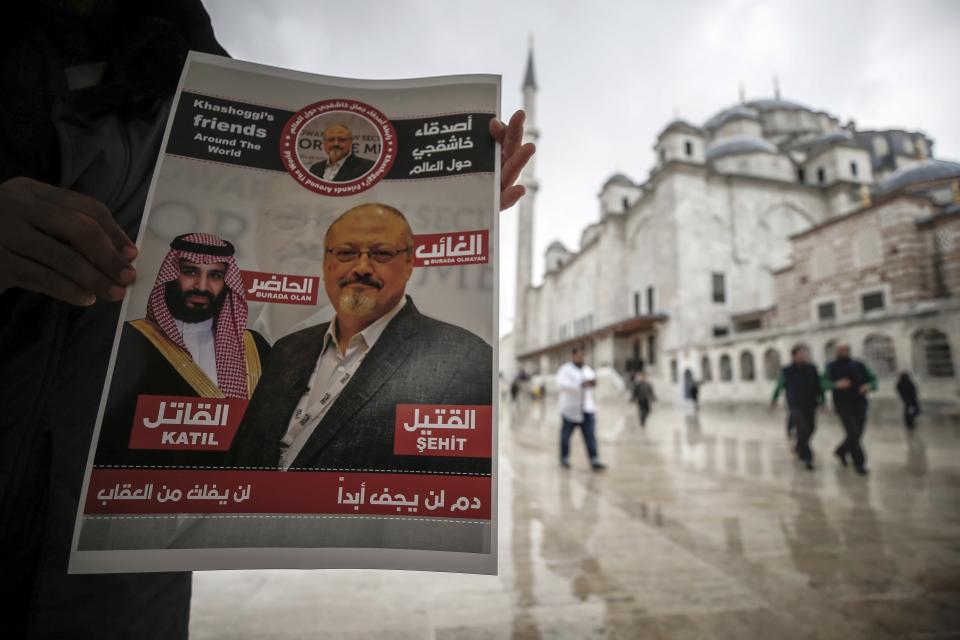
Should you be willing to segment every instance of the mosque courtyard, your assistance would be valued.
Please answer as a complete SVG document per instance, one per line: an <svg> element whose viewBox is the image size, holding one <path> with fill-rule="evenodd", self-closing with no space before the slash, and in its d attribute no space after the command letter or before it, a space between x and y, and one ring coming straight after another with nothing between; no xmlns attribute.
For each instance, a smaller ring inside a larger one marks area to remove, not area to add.
<svg viewBox="0 0 960 640"><path fill-rule="evenodd" d="M372 638L445 640L586 638L741 639L960 639L960 423L923 421L911 438L897 421L869 420L865 442L871 474L863 479L830 456L842 433L834 415L821 412L815 437L816 469L808 472L793 460L785 436L783 411L704 409L697 418L673 407L656 407L645 429L639 427L634 406L622 399L605 400L598 413L599 450L609 469L591 473L581 440L574 441L571 471L558 465L559 420L553 398L502 404L500 431L499 576L360 570L195 572L191 634L192 638Z"/></svg>

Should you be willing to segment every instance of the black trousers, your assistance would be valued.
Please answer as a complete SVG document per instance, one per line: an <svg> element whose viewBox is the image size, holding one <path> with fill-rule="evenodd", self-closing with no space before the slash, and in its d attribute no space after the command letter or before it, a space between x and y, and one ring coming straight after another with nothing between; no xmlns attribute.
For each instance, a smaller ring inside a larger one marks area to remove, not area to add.
<svg viewBox="0 0 960 640"><path fill-rule="evenodd" d="M813 462L813 453L810 446L810 442L816 427L816 404L807 406L790 407L788 424L792 427L796 435L796 443L795 448L798 458L804 462Z"/></svg>
<svg viewBox="0 0 960 640"><path fill-rule="evenodd" d="M845 438L835 451L839 455L850 455L856 468L861 469L865 468L866 456L861 444L861 440L864 432L867 412L867 403L860 403L835 407L845 432Z"/></svg>
<svg viewBox="0 0 960 640"><path fill-rule="evenodd" d="M638 402L638 406L640 425L641 427L645 426L646 420L650 413L651 408L649 402Z"/></svg>
<svg viewBox="0 0 960 640"><path fill-rule="evenodd" d="M916 427L916 418L920 411L919 403L904 403L904 422L907 429L912 430Z"/></svg>

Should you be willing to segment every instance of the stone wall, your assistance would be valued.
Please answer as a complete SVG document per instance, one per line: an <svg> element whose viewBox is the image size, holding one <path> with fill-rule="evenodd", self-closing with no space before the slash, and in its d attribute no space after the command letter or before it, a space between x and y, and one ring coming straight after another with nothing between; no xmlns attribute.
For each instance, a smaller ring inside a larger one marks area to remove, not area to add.
<svg viewBox="0 0 960 640"><path fill-rule="evenodd" d="M915 221L930 214L932 205L928 202L912 198L899 198L893 201L854 213L847 217L830 222L794 237L794 266L775 273L775 290L777 302L775 325L782 327L800 326L818 321L816 306L821 302L836 301L837 321L862 317L861 296L872 291L884 291L886 307L909 305L931 298L933 293L932 260L929 249L929 233L918 229Z"/></svg>

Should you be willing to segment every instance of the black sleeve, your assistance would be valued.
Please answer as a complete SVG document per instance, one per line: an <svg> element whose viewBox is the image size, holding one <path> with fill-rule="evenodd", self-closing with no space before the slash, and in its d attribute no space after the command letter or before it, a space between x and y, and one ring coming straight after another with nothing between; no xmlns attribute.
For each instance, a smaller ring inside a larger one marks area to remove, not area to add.
<svg viewBox="0 0 960 640"><path fill-rule="evenodd" d="M252 335L261 361L261 365L263 365L268 355L271 350L271 346L263 336L257 332L252 330L248 330Z"/></svg>

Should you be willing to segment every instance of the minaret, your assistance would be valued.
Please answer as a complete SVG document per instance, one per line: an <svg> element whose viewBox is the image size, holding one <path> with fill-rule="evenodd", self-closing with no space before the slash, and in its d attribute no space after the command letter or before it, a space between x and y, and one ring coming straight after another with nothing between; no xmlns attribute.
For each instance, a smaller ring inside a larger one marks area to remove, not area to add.
<svg viewBox="0 0 960 640"><path fill-rule="evenodd" d="M535 155L527 164L520 178L520 182L526 189L526 194L518 203L517 264L517 272L514 317L514 345L515 353L523 353L528 345L528 315L527 308L528 290L532 285L534 204L538 185L535 178ZM535 79L533 57L533 39L531 35L529 43L529 51L523 87L524 109L526 113L525 130L523 142L537 142L538 136L536 125L535 99L537 87Z"/></svg>

